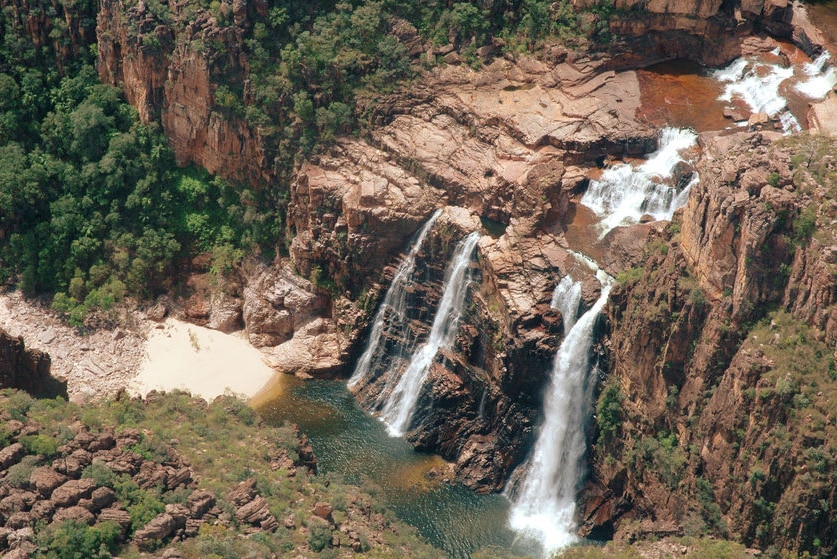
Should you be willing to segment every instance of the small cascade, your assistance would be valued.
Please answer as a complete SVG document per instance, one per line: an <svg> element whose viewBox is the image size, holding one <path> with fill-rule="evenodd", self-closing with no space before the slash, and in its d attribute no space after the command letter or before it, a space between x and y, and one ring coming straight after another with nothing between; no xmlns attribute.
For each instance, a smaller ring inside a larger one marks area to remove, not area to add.
<svg viewBox="0 0 837 559"><path fill-rule="evenodd" d="M747 104L754 113L764 113L772 117L787 111L787 103L785 99L779 92L779 85L794 75L793 67L784 67L780 65L752 61L746 58L740 58L733 61L728 67L712 72L713 77L724 84L724 91L719 100L732 103L733 98L737 97Z"/></svg>
<svg viewBox="0 0 837 559"><path fill-rule="evenodd" d="M837 84L837 69L832 66L826 66L832 55L827 51L825 51L813 61L804 65L803 69L808 79L795 85L794 89L807 97L814 99L819 99L825 97Z"/></svg>
<svg viewBox="0 0 837 559"><path fill-rule="evenodd" d="M744 58L737 59L725 68L711 72L712 77L725 84L723 93L718 99L730 103L737 98L744 102L754 113L766 113L769 117L778 119L785 133L799 132L802 128L797 118L788 109L787 101L781 92L782 84L787 80L793 90L812 100L823 99L837 84L837 69L829 65L831 54L826 50L813 61L804 64L801 72L796 72L793 66L785 66Z"/></svg>
<svg viewBox="0 0 837 559"><path fill-rule="evenodd" d="M406 339L408 335L406 288L411 284L416 262L416 256L422 246L427 235L443 211L439 208L424 225L414 239L407 255L398 267L381 305L375 316L373 325L365 351L359 359L354 371L347 384L349 390L362 383L373 368L379 364L375 361L380 359L382 340L385 329L389 329L391 333L400 334L400 339Z"/></svg>
<svg viewBox="0 0 837 559"><path fill-rule="evenodd" d="M588 415L593 383L590 378L593 337L595 324L607 300L614 280L599 269L597 276L602 285L601 293L595 304L576 321L568 331L554 359L550 383L544 399L545 418L532 454L527 462L521 466L523 470L512 499L510 526L517 531L533 537L542 543L547 555L576 541L575 498L584 472L583 459L586 450L585 419ZM559 306L567 321L577 314L580 284L565 277L556 289L564 295Z"/></svg>
<svg viewBox="0 0 837 559"><path fill-rule="evenodd" d="M424 344L415 351L406 369L401 375L396 386L392 390L381 412L381 419L386 423L390 436L402 436L409 426L421 389L428 374L433 361L440 350L449 349L455 340L465 301L469 279L468 270L473 252L479 239L478 232L472 232L460 242L446 271L443 295L436 313L429 337Z"/></svg>
<svg viewBox="0 0 837 559"><path fill-rule="evenodd" d="M581 298L581 283L574 281L568 274L561 279L554 291L550 306L560 311L563 319L564 331L568 333L576 321Z"/></svg>
<svg viewBox="0 0 837 559"><path fill-rule="evenodd" d="M595 212L600 218L601 237L617 226L637 223L643 215L649 215L656 220L670 220L675 210L684 204L691 186L697 182L697 172L693 173L691 181L679 190L676 184L671 184L677 165L685 161L679 152L697 146L697 134L690 130L666 127L661 130L658 150L648 156L646 161L637 167L627 164L618 164L606 170L598 181L592 181L580 202Z"/></svg>

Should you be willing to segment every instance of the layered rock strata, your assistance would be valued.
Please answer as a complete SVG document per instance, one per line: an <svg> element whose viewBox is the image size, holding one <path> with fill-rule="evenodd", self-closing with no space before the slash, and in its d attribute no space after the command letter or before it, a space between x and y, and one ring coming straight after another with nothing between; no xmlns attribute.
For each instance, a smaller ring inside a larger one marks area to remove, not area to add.
<svg viewBox="0 0 837 559"><path fill-rule="evenodd" d="M682 533L704 529L733 535L748 544L827 553L833 540L835 495L831 464L834 458L833 400L835 324L834 231L829 224L831 179L800 152L812 154L831 142L827 138L806 136L773 144L762 134L708 140L708 156L699 167L702 180L658 247L670 246L665 252L652 250L639 278L617 289L609 306L610 375L602 401L618 411L619 424L600 431L594 454L594 476L585 492L587 532L626 530L630 518L652 519L659 527L674 526Z"/></svg>

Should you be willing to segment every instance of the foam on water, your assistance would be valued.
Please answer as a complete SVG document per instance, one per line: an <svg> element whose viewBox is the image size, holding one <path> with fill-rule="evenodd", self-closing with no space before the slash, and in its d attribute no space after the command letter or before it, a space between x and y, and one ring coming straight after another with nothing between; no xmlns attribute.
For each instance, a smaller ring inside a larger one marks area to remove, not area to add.
<svg viewBox="0 0 837 559"><path fill-rule="evenodd" d="M639 222L642 216L649 215L655 220L670 220L675 210L685 202L689 189L697 180L697 172L693 173L691 181L679 191L676 186L671 184L677 165L684 162L681 152L697 145L697 134L687 129L665 128L660 131L659 148L640 165L619 164L607 169L597 181L592 181L580 202L599 215L601 238L615 227Z"/></svg>

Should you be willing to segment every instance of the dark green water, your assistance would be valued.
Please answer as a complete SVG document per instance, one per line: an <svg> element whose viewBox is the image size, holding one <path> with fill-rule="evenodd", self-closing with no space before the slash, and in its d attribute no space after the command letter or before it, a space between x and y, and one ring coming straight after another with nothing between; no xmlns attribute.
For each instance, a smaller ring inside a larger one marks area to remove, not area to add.
<svg viewBox="0 0 837 559"><path fill-rule="evenodd" d="M533 556L538 552L524 542L516 541L516 535L506 525L509 502L501 495L478 495L462 486L428 480L426 474L431 468L444 466L437 456L418 453L403 439L389 437L383 424L360 409L342 381L302 381L286 375L268 397L260 396L254 404L262 415L271 423L294 422L308 435L318 458L320 471L338 474L347 482L361 485L367 477L382 489L378 497L404 521L416 527L426 540L458 559L469 557L474 551L489 548L518 556Z"/></svg>

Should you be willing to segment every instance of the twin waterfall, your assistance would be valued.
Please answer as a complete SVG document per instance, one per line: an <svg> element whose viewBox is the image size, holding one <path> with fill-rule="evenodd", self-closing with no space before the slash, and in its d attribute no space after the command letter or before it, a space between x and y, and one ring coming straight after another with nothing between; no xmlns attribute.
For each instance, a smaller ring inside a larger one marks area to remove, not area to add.
<svg viewBox="0 0 837 559"><path fill-rule="evenodd" d="M585 473L586 425L595 382L591 360L595 326L615 281L587 257L573 253L582 265L577 279L566 273L555 289L551 305L563 315L565 336L554 358L549 383L544 399L544 421L530 456L514 474L515 484L507 490L512 502L509 523L514 530L535 539L548 554L576 541L576 496ZM416 258L442 211L437 211L417 234L406 256L397 269L374 320L367 345L348 384L353 391L376 383L377 399L373 406L391 436L401 436L410 429L419 396L437 355L453 346L465 304L470 278L469 270L479 234L474 231L459 242L446 269L441 298L426 340L418 344L412 328L415 318L408 315L409 297L417 292ZM593 181L581 202L594 210L600 217L602 236L614 227L639 221L642 216L650 215L655 219L670 219L675 209L684 203L690 186L697 180L697 175L681 154L696 145L697 136L692 131L668 128L661 131L659 149L638 165L621 164L608 169L597 182ZM582 312L582 279L594 273L602 286L599 297L586 312ZM686 170L674 178L678 165Z"/></svg>
<svg viewBox="0 0 837 559"><path fill-rule="evenodd" d="M468 271L473 253L479 238L478 232L472 232L460 241L446 270L442 297L437 308L430 333L426 341L417 348L407 341L411 338L407 313L407 291L412 284L417 254L442 211L438 209L420 231L412 245L407 256L398 268L381 306L376 315L367 345L348 384L350 390L366 381L371 373L386 375L385 384L379 395L380 417L391 436L402 436L408 429L422 388L434 360L439 352L451 348L456 337L470 278ZM403 342L396 345L403 358L409 360L405 370L399 375L397 370L380 370L387 367L384 333Z"/></svg>
<svg viewBox="0 0 837 559"><path fill-rule="evenodd" d="M382 349L381 344L385 326L392 331L397 331L401 338L405 339L409 336L407 314L406 288L413 282L412 276L415 268L416 255L423 244L428 232L432 229L442 210L438 209L420 230L412 244L406 257L398 267L381 305L375 316L366 349L360 358L352 375L347 385L350 390L367 378L377 352Z"/></svg>
<svg viewBox="0 0 837 559"><path fill-rule="evenodd" d="M479 239L478 232L472 232L460 242L446 272L444 293L436 313L430 334L427 340L413 355L407 368L392 391L381 413L381 417L388 427L388 431L391 436L401 436L408 429L419 394L433 361L440 350L450 349L455 339L465 300L469 278L467 273L473 252Z"/></svg>

